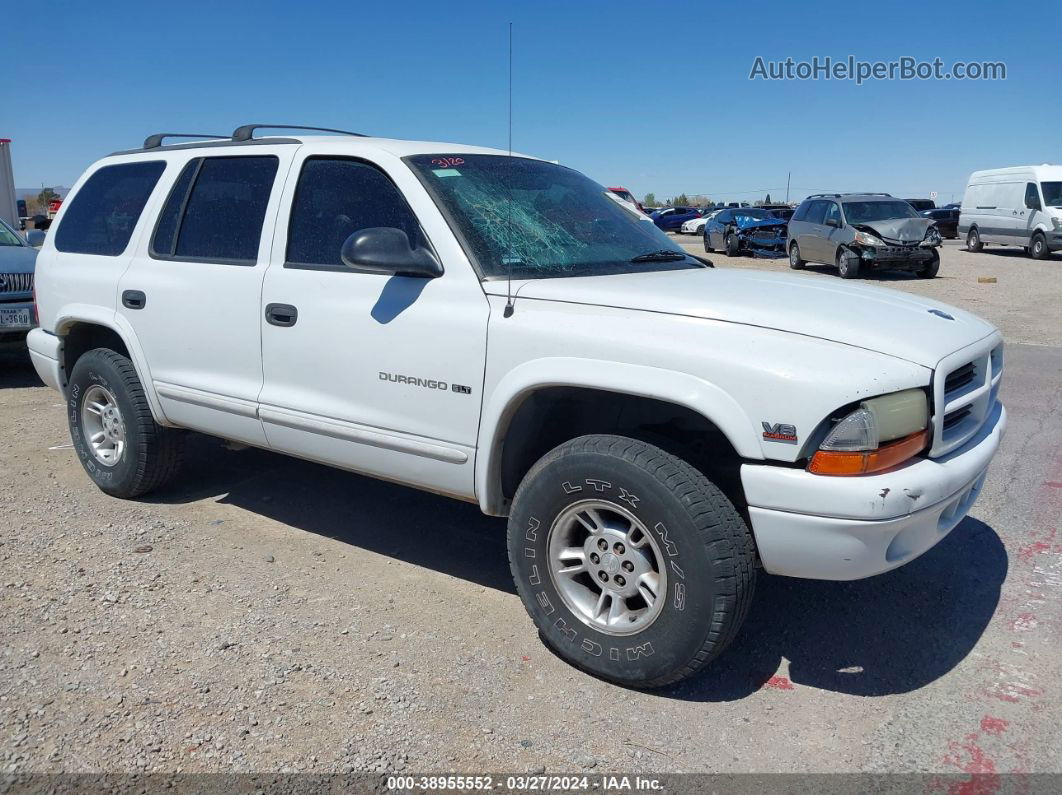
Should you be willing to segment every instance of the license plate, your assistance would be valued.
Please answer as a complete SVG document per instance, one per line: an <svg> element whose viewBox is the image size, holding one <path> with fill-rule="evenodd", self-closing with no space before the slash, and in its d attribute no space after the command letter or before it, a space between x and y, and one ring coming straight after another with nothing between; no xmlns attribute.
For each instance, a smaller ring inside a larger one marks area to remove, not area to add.
<svg viewBox="0 0 1062 795"><path fill-rule="evenodd" d="M19 308L17 309L0 309L0 327L8 326L17 327L27 327L31 325L30 312L29 308Z"/></svg>

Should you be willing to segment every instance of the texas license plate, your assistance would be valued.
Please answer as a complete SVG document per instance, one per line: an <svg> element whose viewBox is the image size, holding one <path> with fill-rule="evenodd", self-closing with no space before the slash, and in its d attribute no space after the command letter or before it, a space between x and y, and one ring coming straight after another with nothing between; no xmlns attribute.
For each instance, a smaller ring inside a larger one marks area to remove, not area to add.
<svg viewBox="0 0 1062 795"><path fill-rule="evenodd" d="M29 308L7 309L0 308L0 327L27 327L31 325L30 312Z"/></svg>

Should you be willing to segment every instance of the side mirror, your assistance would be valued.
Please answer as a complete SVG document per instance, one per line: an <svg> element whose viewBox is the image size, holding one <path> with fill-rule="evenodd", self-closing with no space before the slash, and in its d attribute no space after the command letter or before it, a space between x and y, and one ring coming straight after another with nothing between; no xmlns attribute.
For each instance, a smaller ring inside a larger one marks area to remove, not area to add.
<svg viewBox="0 0 1062 795"><path fill-rule="evenodd" d="M825 226L836 228L840 228L840 223L837 219L831 218L825 220Z"/></svg>
<svg viewBox="0 0 1062 795"><path fill-rule="evenodd" d="M45 232L38 229L33 229L26 232L26 238L29 245L35 248L38 248L42 246L46 237Z"/></svg>
<svg viewBox="0 0 1062 795"><path fill-rule="evenodd" d="M1025 203L1026 209L1038 210L1042 210L1042 208L1038 197L1034 197L1031 199L1027 196Z"/></svg>
<svg viewBox="0 0 1062 795"><path fill-rule="evenodd" d="M405 232L398 228L386 227L374 227L358 231L347 238L341 247L341 262L352 269L382 274L389 274L424 278L435 278L443 275L443 267L431 251L423 247L413 248Z"/></svg>

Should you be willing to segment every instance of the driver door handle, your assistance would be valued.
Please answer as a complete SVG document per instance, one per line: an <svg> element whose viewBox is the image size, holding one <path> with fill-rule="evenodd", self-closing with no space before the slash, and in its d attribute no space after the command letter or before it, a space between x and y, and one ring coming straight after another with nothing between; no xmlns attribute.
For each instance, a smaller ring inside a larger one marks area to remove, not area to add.
<svg viewBox="0 0 1062 795"><path fill-rule="evenodd" d="M294 326L297 321L298 315L298 309L293 305L274 303L266 305L265 314L265 318L269 324L280 327L289 327Z"/></svg>

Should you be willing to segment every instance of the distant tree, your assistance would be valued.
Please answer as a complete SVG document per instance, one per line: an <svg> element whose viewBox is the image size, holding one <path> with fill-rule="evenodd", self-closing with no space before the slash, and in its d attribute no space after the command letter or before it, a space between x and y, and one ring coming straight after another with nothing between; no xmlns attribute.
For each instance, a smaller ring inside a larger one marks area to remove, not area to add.
<svg viewBox="0 0 1062 795"><path fill-rule="evenodd" d="M45 207L53 200L60 198L58 194L54 192L54 190L50 188L43 188L41 192L39 193L37 198L39 204Z"/></svg>
<svg viewBox="0 0 1062 795"><path fill-rule="evenodd" d="M672 204L676 206L685 206L689 204L689 199L684 192L678 196L673 199Z"/></svg>
<svg viewBox="0 0 1062 795"><path fill-rule="evenodd" d="M772 203L771 197L769 193L768 193L763 203L768 205Z"/></svg>
<svg viewBox="0 0 1062 795"><path fill-rule="evenodd" d="M652 207L657 207L655 193L650 192L645 195L643 202L643 206Z"/></svg>

